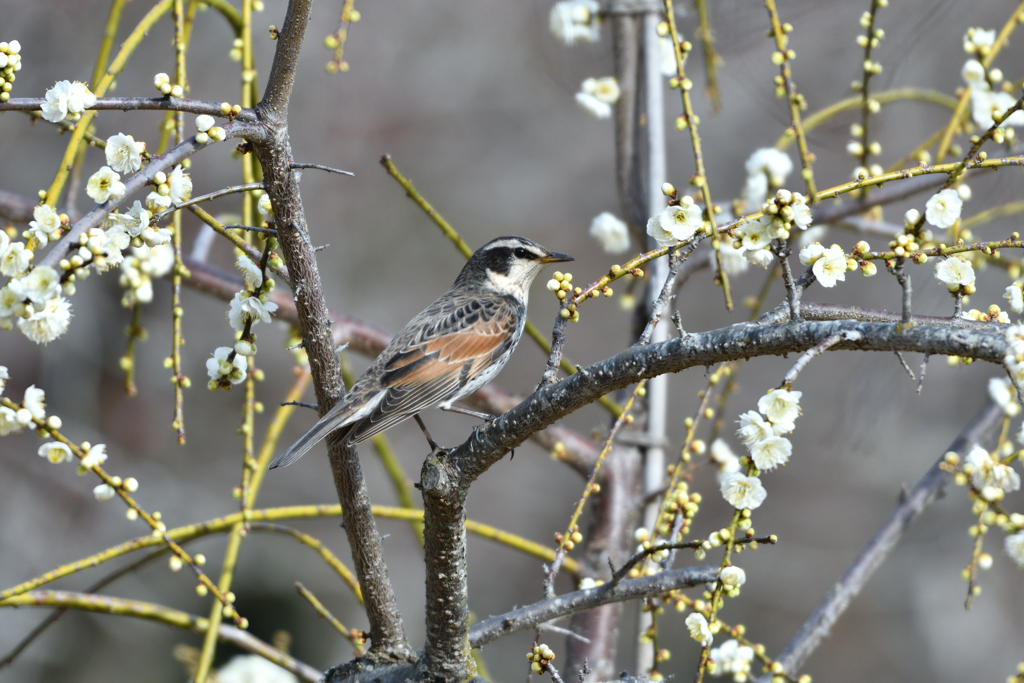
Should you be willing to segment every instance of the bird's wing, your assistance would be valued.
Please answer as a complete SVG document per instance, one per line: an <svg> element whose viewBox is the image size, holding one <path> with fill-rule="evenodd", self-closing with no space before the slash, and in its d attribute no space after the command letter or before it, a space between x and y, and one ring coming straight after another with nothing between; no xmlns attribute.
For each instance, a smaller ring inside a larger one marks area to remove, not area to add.
<svg viewBox="0 0 1024 683"><path fill-rule="evenodd" d="M436 321L398 347L383 366L379 379L383 397L363 420L355 425L350 438L357 442L363 441L426 408L439 404L457 394L460 389L509 350L515 339L514 331L520 320L516 307L510 302L473 299L450 303L447 314L442 310Z"/></svg>
<svg viewBox="0 0 1024 683"><path fill-rule="evenodd" d="M443 402L510 348L514 340L514 329L520 322L513 302L472 300L454 301L441 299L414 319L393 341L345 397L325 415L304 435L271 463L270 469L287 466L300 458L318 442L337 430L349 427L346 437L358 443L379 433L424 409ZM430 325L423 325L423 321L435 319Z"/></svg>

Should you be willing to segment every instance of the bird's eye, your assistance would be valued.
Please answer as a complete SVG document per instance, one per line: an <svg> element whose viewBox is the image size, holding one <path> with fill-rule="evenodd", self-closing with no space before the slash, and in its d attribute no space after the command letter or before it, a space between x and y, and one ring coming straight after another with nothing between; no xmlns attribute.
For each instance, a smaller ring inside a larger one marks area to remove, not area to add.
<svg viewBox="0 0 1024 683"><path fill-rule="evenodd" d="M528 252L524 248L520 247L514 250L515 256L519 258L528 258Z"/></svg>

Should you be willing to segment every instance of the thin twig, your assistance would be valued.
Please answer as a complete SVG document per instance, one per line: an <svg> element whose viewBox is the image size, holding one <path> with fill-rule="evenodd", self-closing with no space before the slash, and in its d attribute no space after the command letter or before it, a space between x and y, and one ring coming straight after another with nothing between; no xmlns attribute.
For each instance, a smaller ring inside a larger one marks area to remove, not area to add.
<svg viewBox="0 0 1024 683"><path fill-rule="evenodd" d="M636 343L638 345L646 345L650 342L655 329L661 318L665 308L673 296L674 289L680 266L684 261L684 256L675 251L670 251L668 257L668 272L661 291L659 295L652 305L649 319L642 334Z"/></svg>
<svg viewBox="0 0 1024 683"><path fill-rule="evenodd" d="M323 165L308 163L293 163L290 165L292 169L315 169L337 174L345 175L354 177L355 173Z"/></svg>
<svg viewBox="0 0 1024 683"><path fill-rule="evenodd" d="M902 366L907 373L909 377L913 380L917 379L911 368L909 366L901 352L895 350L894 353L899 360Z"/></svg>
<svg viewBox="0 0 1024 683"><path fill-rule="evenodd" d="M783 388L789 388L795 382L799 374L812 359L820 355L841 341L857 341L863 338L862 333L855 331L846 331L830 335L804 353L786 374L780 386Z"/></svg>
<svg viewBox="0 0 1024 683"><path fill-rule="evenodd" d="M224 225L223 227L227 229L237 229L247 231L255 232L277 236L278 232L276 229L252 226L233 224L235 225Z"/></svg>
<svg viewBox="0 0 1024 683"><path fill-rule="evenodd" d="M231 194L263 189L263 183L249 183L223 188L205 195L192 198L178 205L174 205L163 211L154 215L151 219L152 222L157 222L167 216L183 208Z"/></svg>

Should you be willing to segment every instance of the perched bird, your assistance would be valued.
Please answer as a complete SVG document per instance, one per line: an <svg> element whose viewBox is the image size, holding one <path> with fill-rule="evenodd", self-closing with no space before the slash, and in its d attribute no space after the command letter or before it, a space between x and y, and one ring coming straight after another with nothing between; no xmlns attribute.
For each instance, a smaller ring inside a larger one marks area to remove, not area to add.
<svg viewBox="0 0 1024 683"><path fill-rule="evenodd" d="M348 392L317 424L270 464L271 469L291 464L328 435L355 445L433 406L449 409L455 401L479 389L499 373L519 341L525 325L529 288L544 264L574 260L571 256L549 251L531 239L507 235L488 242L472 255L449 290L414 318L395 337Z"/></svg>

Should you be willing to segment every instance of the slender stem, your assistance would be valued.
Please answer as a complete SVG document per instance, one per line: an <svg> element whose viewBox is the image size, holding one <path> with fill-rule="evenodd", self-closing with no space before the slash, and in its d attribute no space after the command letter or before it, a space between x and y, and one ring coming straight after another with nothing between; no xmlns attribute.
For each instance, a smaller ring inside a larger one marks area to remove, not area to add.
<svg viewBox="0 0 1024 683"><path fill-rule="evenodd" d="M781 56L780 71L789 106L793 132L796 137L803 167L802 176L805 181L811 205L816 204L820 198L817 193L812 168L815 156L809 149L806 138L806 132L801 120L801 111L806 105L803 96L797 91L790 65L793 53L788 48L788 37L782 25L774 0L765 0L765 6L768 12L771 26L771 35L775 40L777 48L776 55Z"/></svg>

